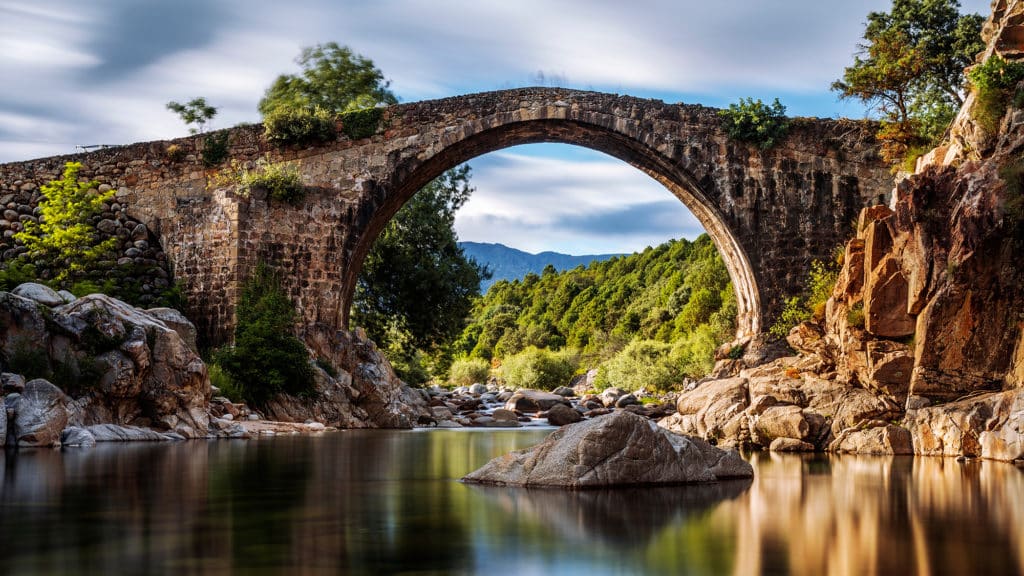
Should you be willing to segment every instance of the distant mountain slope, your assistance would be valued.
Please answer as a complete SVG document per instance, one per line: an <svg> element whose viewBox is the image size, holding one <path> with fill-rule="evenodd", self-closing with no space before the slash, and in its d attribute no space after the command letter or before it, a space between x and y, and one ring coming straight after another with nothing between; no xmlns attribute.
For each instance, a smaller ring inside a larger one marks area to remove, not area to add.
<svg viewBox="0 0 1024 576"><path fill-rule="evenodd" d="M582 255L571 255L548 251L533 254L496 243L459 242L466 255L487 266L493 274L492 278L481 283L481 293L486 293L492 284L500 280L510 280L521 279L531 272L538 274L549 264L559 271L572 269L580 265L586 266L595 261L607 260L620 254Z"/></svg>

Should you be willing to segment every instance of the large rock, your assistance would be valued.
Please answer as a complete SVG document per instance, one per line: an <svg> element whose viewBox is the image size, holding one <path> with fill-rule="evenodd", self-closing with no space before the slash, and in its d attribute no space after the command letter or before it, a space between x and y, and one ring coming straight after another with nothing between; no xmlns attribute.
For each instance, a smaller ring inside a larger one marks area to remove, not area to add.
<svg viewBox="0 0 1024 576"><path fill-rule="evenodd" d="M581 413L572 407L562 404L556 404L548 411L547 418L549 423L555 426L563 426L581 421L583 417Z"/></svg>
<svg viewBox="0 0 1024 576"><path fill-rule="evenodd" d="M758 415L751 417L750 428L753 441L765 448L769 447L776 438L791 438L804 441L810 435L810 426L804 416L801 407L793 405L770 406Z"/></svg>
<svg viewBox="0 0 1024 576"><path fill-rule="evenodd" d="M863 430L849 429L842 432L829 446L829 450L833 452L873 455L909 455L914 453L911 434L907 429L891 424Z"/></svg>
<svg viewBox="0 0 1024 576"><path fill-rule="evenodd" d="M750 402L747 380L743 378L731 378L706 382L693 390L680 394L677 401L677 414L663 421L664 427L682 434L694 435L707 440L739 439L741 428L746 427L744 410L749 406Z"/></svg>
<svg viewBox="0 0 1024 576"><path fill-rule="evenodd" d="M69 421L67 407L69 399L59 388L44 379L35 379L28 382L13 407L14 413L13 434L18 446L55 446L60 444L61 433Z"/></svg>
<svg viewBox="0 0 1024 576"><path fill-rule="evenodd" d="M180 311L170 308L152 308L145 311L162 322L168 327L177 332L186 345L193 351L198 353L197 338L197 331L195 327Z"/></svg>
<svg viewBox="0 0 1024 576"><path fill-rule="evenodd" d="M18 296L29 299L49 307L59 306L65 303L65 299L52 289L47 286L36 283L29 282L21 284L13 289L12 293Z"/></svg>
<svg viewBox="0 0 1024 576"><path fill-rule="evenodd" d="M537 446L496 458L462 479L467 482L506 485L537 486L554 486L573 489L594 487L705 482L734 477L751 477L754 471L736 452L721 450L698 439L677 435L660 428L644 418L625 411L618 412L561 428Z"/></svg>
<svg viewBox="0 0 1024 576"><path fill-rule="evenodd" d="M516 391L510 399L506 402L505 409L516 411L523 413L534 413L549 410L557 404L568 404L569 401L564 397L557 394L536 390L522 389Z"/></svg>
<svg viewBox="0 0 1024 576"><path fill-rule="evenodd" d="M947 456L971 456L1013 461L1024 456L1024 390L1013 390L978 395L964 400L906 411L905 423L912 435L916 453L924 455Z"/></svg>
<svg viewBox="0 0 1024 576"><path fill-rule="evenodd" d="M7 410L4 402L0 400L0 447L4 446L6 442L8 426L7 414Z"/></svg>

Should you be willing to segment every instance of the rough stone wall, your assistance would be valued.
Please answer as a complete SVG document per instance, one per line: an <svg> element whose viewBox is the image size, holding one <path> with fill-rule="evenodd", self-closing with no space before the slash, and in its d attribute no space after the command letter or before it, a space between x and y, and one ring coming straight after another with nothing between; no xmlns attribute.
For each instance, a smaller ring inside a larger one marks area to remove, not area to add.
<svg viewBox="0 0 1024 576"><path fill-rule="evenodd" d="M137 278L141 293L137 302L144 305L154 302L159 293L171 286L171 279L167 256L161 249L158 241L143 224L129 216L122 203L123 197L129 192L122 186L109 201L103 204L101 213L91 219L99 232L101 241L112 237L118 239L117 250L112 261L105 263L110 267L124 268L128 274L141 275ZM10 180L0 180L0 258L5 261L12 260L29 250L14 238L15 234L22 231L28 221L38 223L41 210L39 203L42 198L41 186L50 181L61 177L64 168L62 163L54 173L36 172ZM102 172L93 177L100 182L97 190L104 192L111 190L111 186L103 181L104 176ZM43 267L36 271L44 278L50 278L56 272Z"/></svg>
<svg viewBox="0 0 1024 576"><path fill-rule="evenodd" d="M120 147L81 155L51 158L0 166L0 183L46 183L70 160L83 162L82 177L96 177L119 190L119 202L128 216L144 224L161 240L176 278L183 282L190 304L189 313L209 343L223 341L231 329L239 284L256 261L268 261L282 270L286 286L307 324L344 325L361 261L386 222L417 190L446 169L490 151L530 142L561 142L589 147L622 159L658 180L691 209L712 236L729 267L741 306L741 332L755 333L769 326L786 296L800 291L811 260L829 258L832 250L852 233L851 223L862 205L882 200L889 187L889 169L878 160L872 126L846 121L796 119L788 139L769 151L727 139L714 109L572 90L531 88L479 94L395 106L385 110L382 125L374 136L353 142L343 135L323 144L279 149L267 143L258 126L230 129L229 160L246 167L259 159L296 164L307 187L306 199L295 207L258 196L244 197L220 184L216 174L229 170L230 161L212 170L203 166L200 152L203 136ZM182 151L176 160L167 151L172 144Z"/></svg>

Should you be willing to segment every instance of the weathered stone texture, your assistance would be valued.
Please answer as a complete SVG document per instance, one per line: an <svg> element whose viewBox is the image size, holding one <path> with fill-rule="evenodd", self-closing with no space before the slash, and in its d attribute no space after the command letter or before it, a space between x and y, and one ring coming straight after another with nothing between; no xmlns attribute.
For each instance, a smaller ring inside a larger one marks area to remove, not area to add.
<svg viewBox="0 0 1024 576"><path fill-rule="evenodd" d="M726 138L715 109L605 94L558 89L527 88L398 105L385 110L381 127L374 136L353 142L342 135L324 144L280 149L267 143L258 126L230 129L230 161L247 167L260 158L298 166L309 193L298 206L280 204L255 194L246 198L220 186L231 162L209 170L201 162L202 136L119 147L80 155L50 158L0 166L0 188L32 191L59 174L66 160L83 162L82 176L115 188L121 213L147 226L161 242L176 279L182 281L202 339L209 343L229 339L239 284L260 259L284 271L284 282L307 325L344 326L361 261L386 223L415 192L446 169L490 151L525 143L560 142L589 147L622 159L658 180L691 209L720 248L738 293L740 334L756 334L772 322L785 296L799 291L812 258L824 259L845 234L861 206L881 196L888 189L889 171L877 158L872 125L858 122L806 119L793 120L790 136L768 151ZM180 147L180 159L173 159L166 150L172 145Z"/></svg>

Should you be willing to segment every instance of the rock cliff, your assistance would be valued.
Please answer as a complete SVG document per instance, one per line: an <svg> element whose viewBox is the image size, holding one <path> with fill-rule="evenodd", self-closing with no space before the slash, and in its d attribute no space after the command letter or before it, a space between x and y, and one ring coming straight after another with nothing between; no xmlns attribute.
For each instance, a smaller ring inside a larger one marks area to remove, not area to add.
<svg viewBox="0 0 1024 576"><path fill-rule="evenodd" d="M971 96L955 121L948 142L919 159L916 172L897 182L886 205L866 206L858 217L855 237L846 243L841 270L822 323L797 325L786 340L800 355L739 372L739 378L706 382L679 398L679 413L661 423L671 429L728 444L800 447L799 443L840 452L974 456L1011 460L1024 457L1024 262L1024 111L1009 104L996 134L988 132L972 118L975 102ZM1009 60L1024 57L1024 2L997 0L985 31L988 48L982 57L998 54Z"/></svg>

